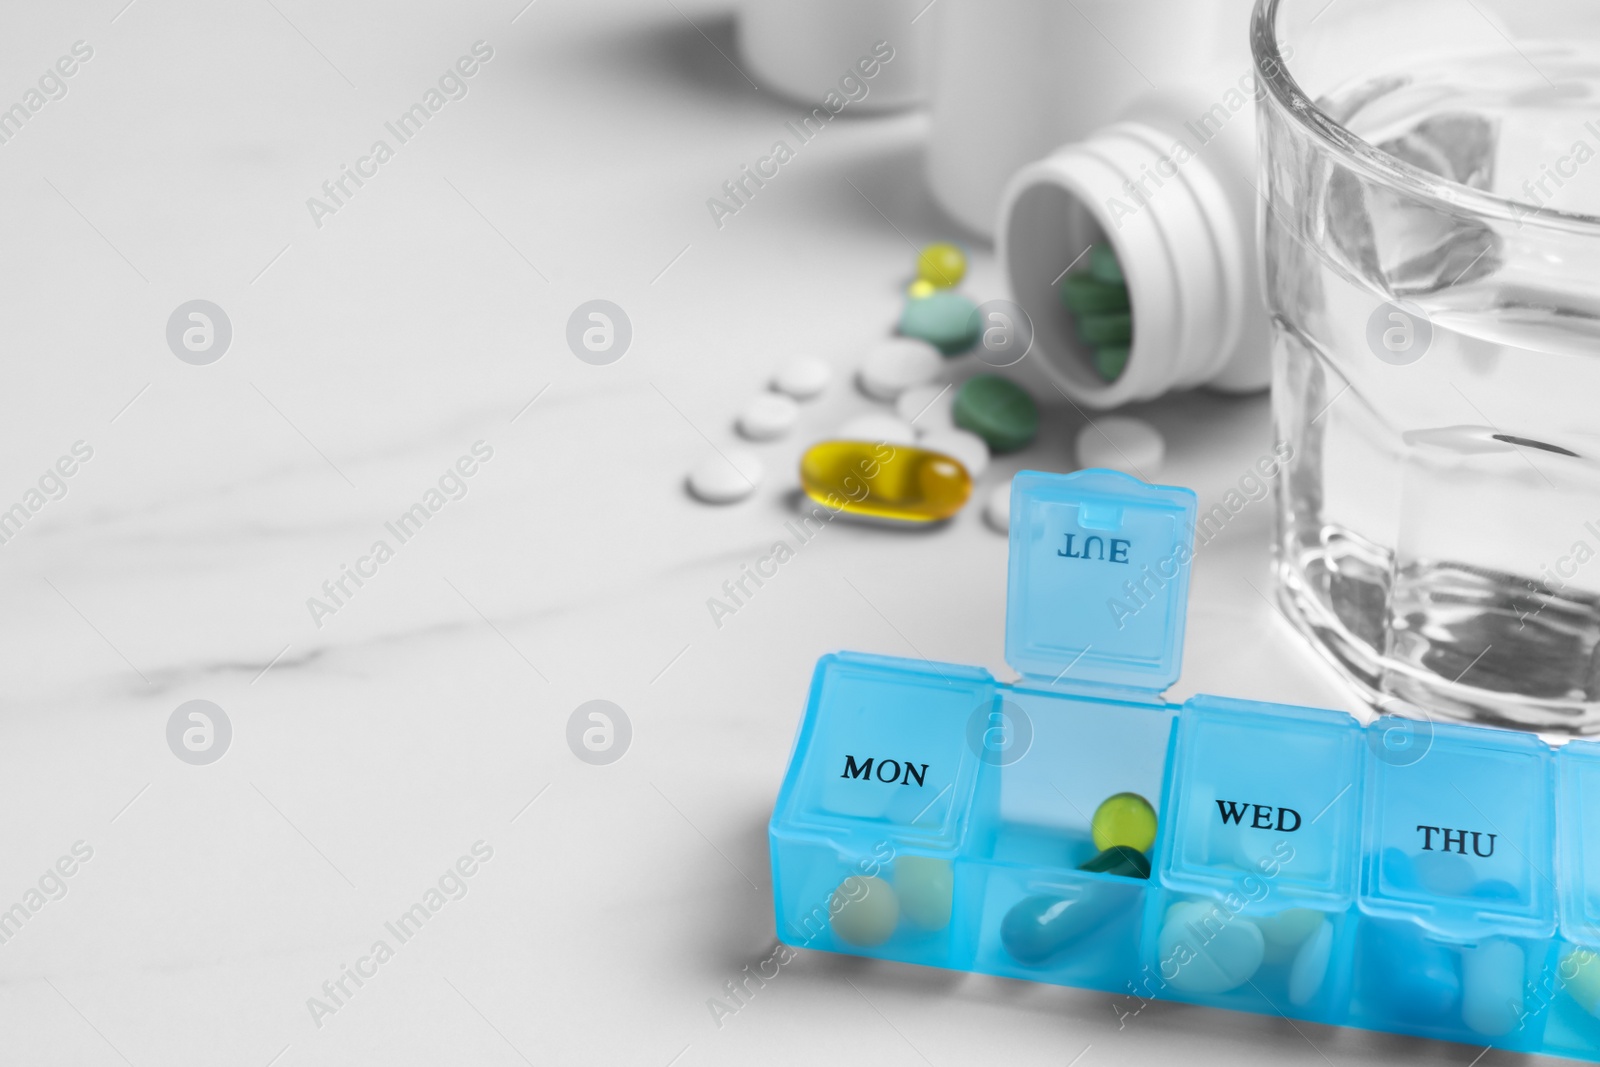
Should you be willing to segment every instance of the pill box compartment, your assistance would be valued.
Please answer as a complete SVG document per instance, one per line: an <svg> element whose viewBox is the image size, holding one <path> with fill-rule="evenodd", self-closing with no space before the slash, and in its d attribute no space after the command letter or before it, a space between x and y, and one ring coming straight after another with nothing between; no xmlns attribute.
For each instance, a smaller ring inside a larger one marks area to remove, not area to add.
<svg viewBox="0 0 1600 1067"><path fill-rule="evenodd" d="M956 853L915 851L883 837L841 835L831 839L795 834L784 838L775 851L775 901L780 917L778 938L791 946L957 969L971 968L972 891L959 889Z"/></svg>
<svg viewBox="0 0 1600 1067"><path fill-rule="evenodd" d="M997 699L997 683L982 669L888 657L842 654L823 657L815 671L807 707L769 829L779 938L793 945L941 966L966 966L971 940L958 937L961 917L973 924L977 905L957 889L954 862L965 837L979 763L977 748L967 740L968 728L981 729Z"/></svg>
<svg viewBox="0 0 1600 1067"><path fill-rule="evenodd" d="M1173 712L1160 695L1180 674L1195 498L1188 490L1150 486L1111 471L1085 471L1066 476L1021 472L1012 481L1005 659L1023 678L1002 696L1002 707L1031 730L1031 747L984 760L973 816L972 858L988 864L976 959L982 971L1124 992L1137 972L1143 917L1151 890L1148 853L1154 836L1133 843L1132 854L1111 853L1109 871L1101 868L1091 825L1096 809L1109 798L1131 793L1136 809L1157 816Z"/></svg>
<svg viewBox="0 0 1600 1067"><path fill-rule="evenodd" d="M1546 982L1555 963L1554 762L1552 750L1532 736L1485 728L1381 718L1369 726L1363 802L1364 840L1351 1021L1357 1025L1506 1048L1538 1049L1548 1017L1531 993Z"/></svg>
<svg viewBox="0 0 1600 1067"><path fill-rule="evenodd" d="M1141 921L1151 884L1147 878L1077 869L1097 855L1090 829L1091 815L1107 796L1131 791L1158 805L1174 708L1159 704L1087 698L1001 686L980 670L882 657L827 656L818 664L805 719L770 828L778 934L785 943L801 947L1124 992L1138 969Z"/></svg>
<svg viewBox="0 0 1600 1067"><path fill-rule="evenodd" d="M982 896L974 969L993 974L1124 993L1138 971L1142 921L1150 888L1147 848L1127 857L1138 874L1120 862L1114 871L1081 870L1102 854L1090 831L1093 814L1108 797L1133 793L1157 807L1174 708L1161 704L1074 697L1057 692L1002 688L995 723L1010 732L1011 746L986 750L972 811L967 854Z"/></svg>
<svg viewBox="0 0 1600 1067"><path fill-rule="evenodd" d="M1529 991L1529 1010L1543 1010L1550 1014L1544 1037L1550 1050L1593 1058L1600 1052L1600 843L1585 840L1585 822L1592 828L1600 808L1600 742L1571 741L1557 753L1557 855L1562 859L1556 875L1560 940L1554 967L1546 975L1546 982Z"/></svg>
<svg viewBox="0 0 1600 1067"><path fill-rule="evenodd" d="M1592 1060L1600 1059L1600 1018L1595 1014L1600 998L1595 992L1600 985L1600 946L1563 941L1559 944L1551 964L1543 973L1540 981L1529 988L1524 1010L1532 1014L1545 1014L1548 1018L1544 1028L1544 1046L1540 1051Z"/></svg>
<svg viewBox="0 0 1600 1067"><path fill-rule="evenodd" d="M1574 741L1562 752L1560 823L1553 795L1558 760L1537 738L1501 730L1385 719L1363 729L1341 713L1198 696L1175 710L1160 695L1179 676L1194 495L1099 471L1059 477L1025 473L1014 478L1005 659L1023 676L1008 686L981 669L863 655L832 655L820 661L770 829L778 935L792 945L1111 991L1120 1012L1148 998L1172 999L1503 1048L1600 1057L1600 850L1583 848L1583 814L1600 806L1600 747ZM1109 872L1094 839L1094 809L1122 792L1147 797L1159 815L1145 878Z"/></svg>
<svg viewBox="0 0 1600 1067"><path fill-rule="evenodd" d="M1200 696L1187 702L1175 728L1161 831L1157 846L1159 876L1164 889L1148 903L1142 993L1243 1010L1340 1022L1349 1002L1349 964L1358 876L1363 730L1352 716L1327 710Z"/></svg>
<svg viewBox="0 0 1600 1067"><path fill-rule="evenodd" d="M1115 793L1136 792L1157 806L1173 712L1159 697L1180 671L1195 496L1187 490L1149 486L1115 472L1093 471L1067 476L1021 473L1014 478L1007 613L1007 661L1024 676L1018 686L1002 686L981 669L845 653L821 660L770 828L779 936L817 948L1123 991L1136 966L1148 888L1148 840L1138 851L1143 878L1076 868L1096 855L1088 825L1099 803ZM927 884L950 888L952 920L945 926L917 921L905 887L927 896ZM1007 916L1028 901L1039 914L1012 917L1012 947L1002 938ZM828 931L815 933L820 910Z"/></svg>

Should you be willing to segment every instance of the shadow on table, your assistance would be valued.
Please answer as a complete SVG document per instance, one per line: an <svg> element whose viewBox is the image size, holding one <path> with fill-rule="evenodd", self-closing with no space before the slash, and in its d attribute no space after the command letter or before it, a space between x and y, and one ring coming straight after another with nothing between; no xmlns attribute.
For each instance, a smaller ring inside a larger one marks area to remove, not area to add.
<svg viewBox="0 0 1600 1067"><path fill-rule="evenodd" d="M736 18L732 13L694 16L693 23L666 8L664 17L649 22L609 27L598 33L561 42L562 60L580 65L609 82L645 84L654 92L670 97L687 94L720 104L740 103L772 111L775 115L792 106L773 93L758 89L753 77L747 77L737 50Z"/></svg>
<svg viewBox="0 0 1600 1067"><path fill-rule="evenodd" d="M1482 1057L1483 1047L1337 1027L1166 1001L1148 1001L1139 1009L1136 999L1100 992L826 953L802 953L802 966L810 983L837 983L846 996L851 986L901 1029L915 1025L904 1005L915 1002L923 1012L943 1001L948 1014L972 1019L971 1009L993 1008L1047 1017L1057 1029L1062 1063L1068 1063L1092 1046L1098 1063L1219 1062L1325 1065L1333 1063L1405 1063L1418 1067L1461 1067ZM1532 1065L1540 1060L1532 1055L1496 1051L1495 1065Z"/></svg>

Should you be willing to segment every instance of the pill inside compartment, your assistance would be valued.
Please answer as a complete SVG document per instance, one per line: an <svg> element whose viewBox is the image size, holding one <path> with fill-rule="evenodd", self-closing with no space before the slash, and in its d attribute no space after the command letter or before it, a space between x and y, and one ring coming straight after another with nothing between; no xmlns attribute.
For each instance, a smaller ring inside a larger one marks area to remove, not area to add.
<svg viewBox="0 0 1600 1067"><path fill-rule="evenodd" d="M974 969L993 974L1123 993L1138 971L1141 921L1151 887L1149 857L1160 818L1159 800L1173 709L1162 705L1125 703L1022 688L1002 688L987 727L961 874L981 899Z"/></svg>
<svg viewBox="0 0 1600 1067"><path fill-rule="evenodd" d="M1537 1050L1550 1015L1540 990L1555 965L1554 762L1552 751L1535 737L1514 732L1384 717L1369 725L1363 803L1364 845L1350 1020L1356 1025L1510 1049Z"/></svg>
<svg viewBox="0 0 1600 1067"><path fill-rule="evenodd" d="M1185 704L1176 727L1165 808L1169 812L1158 847L1158 874L1165 889L1150 900L1139 994L1334 1023L1342 1021L1349 998L1348 959L1354 927L1361 798L1359 771L1365 748L1361 727L1350 715L1324 710L1199 695Z"/></svg>
<svg viewBox="0 0 1600 1067"><path fill-rule="evenodd" d="M1600 742L1573 740L1557 752L1557 853L1561 858L1557 878L1560 942L1554 967L1546 973L1547 982L1530 990L1531 1008L1550 1012L1545 1031L1546 1049L1588 1059L1600 1058L1600 837L1593 832L1594 813L1600 810Z"/></svg>
<svg viewBox="0 0 1600 1067"><path fill-rule="evenodd" d="M778 937L791 946L955 968L970 966L972 936L963 934L975 907L958 887L955 858L964 840L980 760L967 739L970 723L982 721L993 701L997 683L982 669L869 655L843 654L824 656L817 666L795 750L769 826Z"/></svg>

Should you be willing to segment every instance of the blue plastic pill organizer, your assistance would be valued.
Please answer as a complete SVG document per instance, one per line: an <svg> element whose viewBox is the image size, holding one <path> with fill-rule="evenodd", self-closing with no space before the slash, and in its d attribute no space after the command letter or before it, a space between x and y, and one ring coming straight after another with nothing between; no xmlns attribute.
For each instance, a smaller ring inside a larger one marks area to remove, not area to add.
<svg viewBox="0 0 1600 1067"><path fill-rule="evenodd" d="M1478 1044L1600 1059L1600 840L1585 840L1580 813L1600 806L1600 744L1573 741L1557 752L1530 734L1384 717L1365 727L1345 712L1203 696L1171 706L1161 696L1180 674L1195 509L1194 493L1094 469L1066 475L1021 472L1012 486L1006 656L1022 679L1000 684L984 669L845 652L821 658L770 826L777 931L790 945L1101 990L1124 1019L1155 998ZM1104 799L1127 791L1147 797L1159 814L1148 879L1078 869L1095 855L1090 818Z"/></svg>

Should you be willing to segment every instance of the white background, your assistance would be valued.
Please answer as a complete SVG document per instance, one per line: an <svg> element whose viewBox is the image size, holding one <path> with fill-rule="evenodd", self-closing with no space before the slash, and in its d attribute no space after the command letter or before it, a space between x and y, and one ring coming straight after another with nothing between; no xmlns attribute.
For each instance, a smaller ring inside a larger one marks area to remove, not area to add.
<svg viewBox="0 0 1600 1067"><path fill-rule="evenodd" d="M79 840L94 854L0 950L0 1062L24 1064L802 1063L1354 1062L1380 1055L1464 1065L1478 1050L1160 1004L1124 1024L1105 995L805 952L719 1029L706 1002L773 949L767 821L817 655L841 648L979 664L1001 673L1006 542L982 523L977 504L940 529L916 534L834 522L718 629L705 602L770 547L796 509L794 464L804 442L871 404L848 384L862 348L891 329L916 244L952 235L920 183L925 117L841 117L720 230L704 205L725 180L766 152L801 108L754 89L736 68L729 13L683 0L314 4L303 0L77 0L10 7L0 42L0 107L19 99L79 39L95 54L0 152L4 375L0 385L0 509L81 439L94 455L0 552L5 684L0 691L0 909L18 901ZM1251 503L1197 559L1181 697L1196 691L1342 707L1344 696L1267 602L1271 504ZM718 509L691 501L682 481L786 358L819 354L838 374L789 441L757 447L769 474L750 502ZM1268 402L1197 394L1150 407L1171 445L1164 477L1214 503L1271 448ZM479 439L495 453L453 501L319 629L305 605ZM453 101L319 229L305 202L375 140L479 39L495 53ZM452 864L480 839L494 850L467 888L319 1027L307 1006ZM633 348L609 368L580 363L563 339L570 311L596 296L621 304L634 324ZM611 767L580 763L565 743L572 709L595 697L617 702L633 722L632 748ZM200 697L224 707L235 735L219 763L191 767L168 750L165 724L179 703ZM224 307L235 335L221 362L190 367L166 348L167 316L195 297ZM1069 471L1082 414L1053 405L1036 446L989 469L978 497L1021 467ZM977 248L967 292L1002 296L990 254Z"/></svg>

